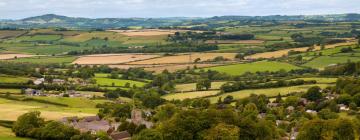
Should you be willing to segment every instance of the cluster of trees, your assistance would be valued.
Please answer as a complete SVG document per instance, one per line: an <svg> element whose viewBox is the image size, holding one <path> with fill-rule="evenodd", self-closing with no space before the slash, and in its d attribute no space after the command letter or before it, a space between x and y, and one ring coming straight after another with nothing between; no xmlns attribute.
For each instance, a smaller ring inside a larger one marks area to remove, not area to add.
<svg viewBox="0 0 360 140"><path fill-rule="evenodd" d="M168 40L169 41L179 43L199 42L203 42L207 40L251 40L255 38L255 35L251 34L227 34L217 33L216 31L200 32L193 32L189 31L183 33L177 32L173 35L169 35Z"/></svg>
<svg viewBox="0 0 360 140"><path fill-rule="evenodd" d="M165 52L172 53L193 52L202 52L207 51L218 50L218 46L217 45L213 45L200 43L173 43L171 44L166 44L160 45L162 44L155 45L151 45L140 47L133 48L123 47L107 47L105 46L101 47L97 47L90 49L86 49L79 51L72 51L68 52L68 55L75 55L94 54L115 53L152 53Z"/></svg>
<svg viewBox="0 0 360 140"><path fill-rule="evenodd" d="M360 62L351 62L350 59L347 63L334 65L335 66L330 66L326 67L323 71L320 72L320 74L325 75L356 75L360 74Z"/></svg>
<svg viewBox="0 0 360 140"><path fill-rule="evenodd" d="M228 92L238 91L241 90L246 89L250 89L269 88L283 87L290 86L294 86L308 84L314 84L317 82L314 80L307 81L300 79L296 79L298 80L291 80L289 81L281 80L274 82L265 82L267 83L255 82L251 81L247 82L239 81L241 82L228 82L221 86L221 91L225 93Z"/></svg>
<svg viewBox="0 0 360 140"><path fill-rule="evenodd" d="M83 133L81 134L79 130L75 129L60 122L54 121L45 121L43 117L42 119L40 116L40 112L30 112L22 115L18 117L17 121L13 124L13 128L12 129L16 136L21 137L25 137L37 139L48 140L85 140L83 139L90 140L94 140L98 138L102 140L107 140L111 139L105 134L107 133L100 133L96 136L92 135L89 133Z"/></svg>

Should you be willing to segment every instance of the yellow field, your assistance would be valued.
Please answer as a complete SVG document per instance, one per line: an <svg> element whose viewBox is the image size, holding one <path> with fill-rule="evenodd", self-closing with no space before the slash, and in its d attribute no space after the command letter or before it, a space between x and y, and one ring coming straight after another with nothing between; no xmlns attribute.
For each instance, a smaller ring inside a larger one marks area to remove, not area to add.
<svg viewBox="0 0 360 140"><path fill-rule="evenodd" d="M183 100L188 98L189 99L205 97L213 95L215 95L220 91L198 91L194 92L191 92L179 93L166 95L161 98L163 98L167 100Z"/></svg>
<svg viewBox="0 0 360 140"><path fill-rule="evenodd" d="M217 43L220 44L261 44L265 42L262 40L209 40L207 41L206 42L206 43L213 44Z"/></svg>
<svg viewBox="0 0 360 140"><path fill-rule="evenodd" d="M167 56L159 58L156 58L142 61L132 62L127 64L178 64L185 63L194 62L195 59L200 58L202 62L203 61L211 60L219 56L221 56L225 58L230 60L234 60L236 55L236 53L192 53L191 56L191 61L190 59L190 55L188 54L182 54L174 56Z"/></svg>
<svg viewBox="0 0 360 140"><path fill-rule="evenodd" d="M289 51L294 51L305 52L307 51L309 47L301 47L303 48L298 48L288 49L280 50L272 52L259 53L257 54L251 55L246 57L246 59L250 59L267 58L278 58L283 56L287 56ZM328 49L334 48L339 46L343 46L352 45L356 43L352 41L350 41L350 42L334 44L330 45L326 45L325 48ZM315 46L315 47L314 51L319 50L322 48L319 46Z"/></svg>
<svg viewBox="0 0 360 140"><path fill-rule="evenodd" d="M15 57L20 58L22 58L33 57L37 55L20 54L0 54L0 60L2 60L15 59Z"/></svg>
<svg viewBox="0 0 360 140"><path fill-rule="evenodd" d="M152 58L159 57L159 55L154 55L136 54L106 54L104 55L91 55L83 56L74 61L73 64L87 65L96 64L118 64L136 61L149 59Z"/></svg>

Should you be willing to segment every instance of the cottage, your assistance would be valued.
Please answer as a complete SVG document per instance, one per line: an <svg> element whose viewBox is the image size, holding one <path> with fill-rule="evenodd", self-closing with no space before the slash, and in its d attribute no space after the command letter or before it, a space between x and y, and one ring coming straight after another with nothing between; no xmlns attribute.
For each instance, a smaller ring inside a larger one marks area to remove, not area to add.
<svg viewBox="0 0 360 140"><path fill-rule="evenodd" d="M317 114L317 111L313 110L306 110L306 113L313 114Z"/></svg>
<svg viewBox="0 0 360 140"><path fill-rule="evenodd" d="M39 90L28 88L29 89L25 89L25 94L31 96L42 96L43 95L41 90Z"/></svg>
<svg viewBox="0 0 360 140"><path fill-rule="evenodd" d="M65 80L59 79L53 79L52 82L54 84L59 84L60 85L65 83Z"/></svg>
<svg viewBox="0 0 360 140"><path fill-rule="evenodd" d="M45 82L45 79L44 78L41 78L37 79L33 82L35 85L39 85Z"/></svg>
<svg viewBox="0 0 360 140"><path fill-rule="evenodd" d="M68 124L73 127L80 130L81 133L91 132L92 134L96 134L97 132L102 131L106 132L113 127L111 125L108 121L99 119L99 116L90 116L88 117L84 117L83 119L79 119L76 117L67 117L60 120L60 122L63 122L64 124Z"/></svg>
<svg viewBox="0 0 360 140"><path fill-rule="evenodd" d="M342 111L349 111L350 110L348 106L344 104L339 104L338 106L341 112Z"/></svg>

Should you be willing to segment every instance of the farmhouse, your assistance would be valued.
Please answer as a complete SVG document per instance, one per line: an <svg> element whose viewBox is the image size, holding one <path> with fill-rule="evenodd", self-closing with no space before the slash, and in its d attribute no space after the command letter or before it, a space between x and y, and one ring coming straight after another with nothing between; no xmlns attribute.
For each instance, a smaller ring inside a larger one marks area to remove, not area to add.
<svg viewBox="0 0 360 140"><path fill-rule="evenodd" d="M45 82L45 79L44 78L41 78L37 79L33 82L35 85L39 85Z"/></svg>
<svg viewBox="0 0 360 140"><path fill-rule="evenodd" d="M29 89L25 89L25 94L29 96L43 96L44 95L41 90L39 90L28 88Z"/></svg>

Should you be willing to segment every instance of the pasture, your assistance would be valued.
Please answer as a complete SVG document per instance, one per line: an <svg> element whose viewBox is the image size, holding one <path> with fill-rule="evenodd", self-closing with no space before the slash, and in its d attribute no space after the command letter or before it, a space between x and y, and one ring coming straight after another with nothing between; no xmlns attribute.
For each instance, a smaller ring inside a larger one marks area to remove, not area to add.
<svg viewBox="0 0 360 140"><path fill-rule="evenodd" d="M241 64L237 64L221 66L213 67L209 68L205 68L205 70L212 70L217 71L221 73L224 73L232 75L241 75L247 72L251 72L253 73L258 72L273 71L271 72L282 70L288 71L296 69L301 69L301 68L287 63L272 61L261 61L257 62Z"/></svg>
<svg viewBox="0 0 360 140"><path fill-rule="evenodd" d="M191 83L189 84L180 84L176 85L176 91L180 92L191 91L195 91L196 89L196 83ZM227 82L212 82L211 85L211 89L220 89L221 86Z"/></svg>
<svg viewBox="0 0 360 140"><path fill-rule="evenodd" d="M0 83L25 83L29 81L30 79L31 78L24 77L12 76L4 75L0 75Z"/></svg>
<svg viewBox="0 0 360 140"><path fill-rule="evenodd" d="M136 61L145 60L153 58L159 57L159 55L153 54L149 55L145 54L103 54L101 55L91 55L83 56L77 59L73 62L71 63L76 64L84 65L97 64L118 64L131 62Z"/></svg>
<svg viewBox="0 0 360 140"><path fill-rule="evenodd" d="M178 93L170 94L162 96L162 98L166 99L167 100L181 100L188 99L199 98L203 97L212 96L218 94L219 91L215 90L216 91L200 91L190 92Z"/></svg>
<svg viewBox="0 0 360 140"><path fill-rule="evenodd" d="M175 64L188 63L192 63L198 58L200 59L200 63L201 62L212 60L217 57L222 57L226 59L233 60L235 59L236 53L193 53L189 54L181 54L173 56L166 56L158 58L151 59L140 61L132 62L127 64L134 64L138 65L145 64Z"/></svg>
<svg viewBox="0 0 360 140"><path fill-rule="evenodd" d="M282 95L286 95L293 92L303 92L307 91L310 87L314 86L318 86L322 88L325 88L332 85L330 84L316 84L312 85L306 85L287 87L274 88L264 89L253 89L243 90L235 92L227 93L215 97L211 97L209 98L211 102L212 103L216 103L220 96L223 100L226 96L229 96L230 95L234 97L234 99L240 99L248 97L252 94L260 95L263 94L267 96L275 96L279 94Z"/></svg>
<svg viewBox="0 0 360 140"><path fill-rule="evenodd" d="M20 30L0 30L0 39L4 39L9 38L16 37L26 33L26 31Z"/></svg>
<svg viewBox="0 0 360 140"><path fill-rule="evenodd" d="M132 86L136 85L137 87L141 87L145 85L145 84L146 83L137 81L129 80L118 79L102 78L94 78L95 81L96 79L96 84L97 84L104 87L123 87L128 83L129 83L131 87Z"/></svg>
<svg viewBox="0 0 360 140"><path fill-rule="evenodd" d="M305 63L303 66L319 69L322 69L330 65L341 63L345 63L349 61L356 62L360 61L360 57L356 57L342 56L337 57L325 56L321 56L314 59L309 62Z"/></svg>
<svg viewBox="0 0 360 140"><path fill-rule="evenodd" d="M39 64L68 64L73 62L76 58L77 57L71 56L52 56L54 57L46 56L38 56L40 57L23 58L22 58L11 60L13 62L30 63Z"/></svg>

